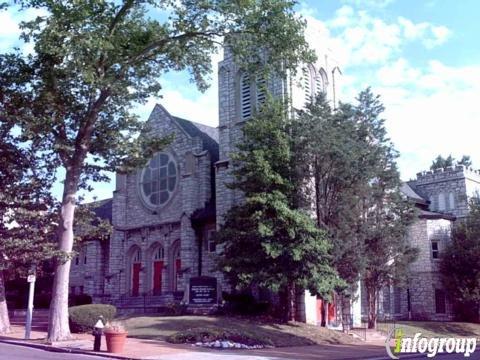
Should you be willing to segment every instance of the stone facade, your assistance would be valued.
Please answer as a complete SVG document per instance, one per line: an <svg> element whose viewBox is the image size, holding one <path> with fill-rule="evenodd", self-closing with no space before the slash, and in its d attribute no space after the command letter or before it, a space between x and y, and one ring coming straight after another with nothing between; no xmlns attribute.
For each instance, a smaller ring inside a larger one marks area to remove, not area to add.
<svg viewBox="0 0 480 360"><path fill-rule="evenodd" d="M149 131L156 136L174 135L173 142L149 162L150 170L142 169L127 175L117 174L114 198L100 205L114 226L109 240L88 242L73 262L71 274L71 292L91 294L95 301L109 301L120 306L128 305L129 299L145 295L155 297L158 302L182 299L190 277L201 275L216 276L222 290L229 290L222 276L215 268L216 255L219 250L210 239L223 221L223 217L233 204L242 201L242 194L226 186L233 181L230 158L242 136L242 127L262 100L262 87L258 86L259 79L245 73L235 62L229 50L225 49L224 59L219 63L219 127L213 128L173 116L160 105L156 105L148 119ZM447 320L453 317L451 305L442 287L438 266L442 250L448 242L451 227L455 220L465 217L468 211L468 198L480 189L480 173L459 166L417 174L416 179L404 184L404 193L419 207L419 217L411 227L408 236L411 245L419 248L419 258L411 265L409 283L403 288L390 287L383 289L379 296L379 315L388 317L440 320ZM285 78L273 77L262 82L274 96L288 100L292 116L318 91L326 92L328 98L335 103L334 73L337 66L328 53L317 50L319 62L301 67L295 75L289 73ZM299 317L310 323L318 324L321 299L300 290L297 302ZM365 315L365 297L360 285L358 297L363 305L354 301L346 312L352 316L357 324L360 320L360 308ZM157 174L158 179L149 183L147 174Z"/></svg>
<svg viewBox="0 0 480 360"><path fill-rule="evenodd" d="M391 286L382 289L378 299L378 310L380 317L397 318L419 320L434 320L441 321L452 320L455 316L451 302L442 284L439 267L442 252L449 243L452 227L468 214L468 199L480 190L480 172L460 166L456 166L418 173L416 179L405 183L402 190L407 197L416 204L419 214L418 218L409 230L408 237L410 244L419 250L418 258L410 266L410 274L406 285L400 288ZM362 299L362 313L365 318L367 312L365 295Z"/></svg>
<svg viewBox="0 0 480 360"><path fill-rule="evenodd" d="M417 193L430 202L430 210L445 213L451 214L458 218L462 218L466 216L468 212L468 199L478 191L480 190L480 172L476 170L468 169L462 165L418 173L416 179L408 183L414 188Z"/></svg>
<svg viewBox="0 0 480 360"><path fill-rule="evenodd" d="M219 92L219 128L212 128L170 115L161 105L156 105L147 121L151 134L159 136L174 135L174 140L162 153L168 161L168 175L176 173L175 186L159 181L157 185L144 180L156 172L158 164L155 156L145 168L131 174L116 176L116 186L111 203L111 216L113 232L109 240L102 244L93 242L84 249L88 254L87 264L72 268L71 282L93 296L95 301L109 301L120 306L135 306L139 302L133 299L146 295L150 296L149 301L164 301L158 297L169 295L164 300L179 299L185 291L190 277L200 275L216 276L223 290L228 290L228 285L224 282L222 274L215 271L215 259L219 249L209 240L221 224L225 213L236 203L242 200L242 194L225 186L232 180L230 156L243 136L242 128L264 99L265 87L276 97L289 100L289 108L292 116L319 92L324 92L331 101L335 102L335 80L339 85L340 75L336 62L328 51L319 47L319 41L314 41L318 59L316 64L305 64L294 74L289 72L286 77L272 76L269 80L246 74L234 61L232 53L226 48L218 69ZM297 304L297 310L304 321L315 324L319 321L318 316L320 300L300 289ZM170 170L170 161L176 165Z"/></svg>

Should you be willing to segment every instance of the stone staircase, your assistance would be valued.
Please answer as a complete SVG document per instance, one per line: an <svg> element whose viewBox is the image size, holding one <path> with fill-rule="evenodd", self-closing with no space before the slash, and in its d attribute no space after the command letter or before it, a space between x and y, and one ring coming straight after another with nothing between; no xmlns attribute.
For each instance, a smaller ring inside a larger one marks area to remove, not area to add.
<svg viewBox="0 0 480 360"><path fill-rule="evenodd" d="M48 309L34 309L32 319L32 330L44 330L48 327L49 311ZM26 316L27 312L26 309L20 309L9 312L10 321L11 325L25 326L26 322Z"/></svg>

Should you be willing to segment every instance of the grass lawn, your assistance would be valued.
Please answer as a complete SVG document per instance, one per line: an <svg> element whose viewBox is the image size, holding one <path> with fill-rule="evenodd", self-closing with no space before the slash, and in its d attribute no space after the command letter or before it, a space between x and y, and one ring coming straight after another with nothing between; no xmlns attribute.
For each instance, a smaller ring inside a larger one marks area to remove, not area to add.
<svg viewBox="0 0 480 360"><path fill-rule="evenodd" d="M351 344L359 342L350 336L339 332L301 323L281 324L269 321L265 321L249 318L210 316L188 316L168 317L151 315L153 316L135 316L123 318L130 337L149 339L170 340L176 334L208 331L209 333L220 334L224 332L237 334L253 340L258 343L279 347L286 346L295 346L317 344Z"/></svg>
<svg viewBox="0 0 480 360"><path fill-rule="evenodd" d="M452 336L461 337L476 337L480 340L480 324L460 322L446 322L424 321L399 321L395 323L395 328L401 328L406 336L413 336L418 332L427 337L448 337ZM378 330L385 330L388 324L378 323Z"/></svg>

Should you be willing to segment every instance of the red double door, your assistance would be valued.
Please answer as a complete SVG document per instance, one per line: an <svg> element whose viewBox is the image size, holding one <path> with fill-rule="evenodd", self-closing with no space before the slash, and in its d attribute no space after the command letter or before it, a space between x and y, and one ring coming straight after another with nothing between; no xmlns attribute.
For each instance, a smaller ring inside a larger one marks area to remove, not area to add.
<svg viewBox="0 0 480 360"><path fill-rule="evenodd" d="M153 265L153 293L157 295L161 293L162 287L162 273L164 265L164 261L155 261ZM141 263L134 263L132 269L132 296L137 296L139 295Z"/></svg>
<svg viewBox="0 0 480 360"><path fill-rule="evenodd" d="M162 290L162 273L164 265L164 261L154 261L153 272L153 293L156 295L160 294Z"/></svg>

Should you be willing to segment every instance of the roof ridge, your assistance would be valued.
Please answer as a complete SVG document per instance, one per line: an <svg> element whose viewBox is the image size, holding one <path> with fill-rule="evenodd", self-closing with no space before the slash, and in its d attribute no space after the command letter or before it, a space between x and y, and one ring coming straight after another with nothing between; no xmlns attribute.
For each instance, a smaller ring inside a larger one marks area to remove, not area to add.
<svg viewBox="0 0 480 360"><path fill-rule="evenodd" d="M181 119L179 120L187 121L195 125L199 125L208 127L212 129L216 129L218 128L217 126L213 126L205 124L195 121L183 118L183 117L176 116L174 115L170 115L176 119Z"/></svg>

